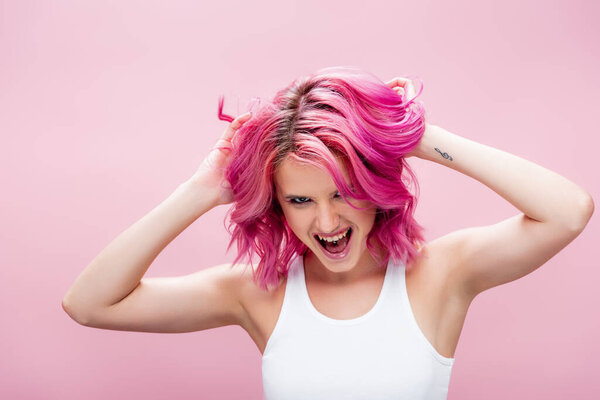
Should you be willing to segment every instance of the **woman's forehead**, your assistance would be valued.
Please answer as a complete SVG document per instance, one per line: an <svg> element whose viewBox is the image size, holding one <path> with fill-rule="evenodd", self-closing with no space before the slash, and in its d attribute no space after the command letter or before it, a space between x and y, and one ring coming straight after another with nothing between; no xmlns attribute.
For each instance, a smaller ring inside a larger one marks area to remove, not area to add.
<svg viewBox="0 0 600 400"><path fill-rule="evenodd" d="M335 182L329 172L307 163L297 161L293 158L288 156L284 160L279 166L275 173L274 179L276 186L281 193L285 195L294 194L335 190L336 188ZM347 182L349 182L346 170L342 162L338 161L338 165L345 177Z"/></svg>

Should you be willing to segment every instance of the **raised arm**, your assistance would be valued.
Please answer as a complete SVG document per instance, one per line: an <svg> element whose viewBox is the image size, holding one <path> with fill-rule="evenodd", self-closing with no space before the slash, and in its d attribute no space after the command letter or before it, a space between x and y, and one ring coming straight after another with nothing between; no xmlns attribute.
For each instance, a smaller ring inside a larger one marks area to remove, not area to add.
<svg viewBox="0 0 600 400"><path fill-rule="evenodd" d="M493 225L463 229L449 234L441 239L453 260L450 273L455 279L449 280L456 283L456 292L469 294L473 297L486 289L512 281L530 273L546 262L580 234L591 217L594 207L592 198L584 189L562 176L530 161L504 151L458 136L438 126L426 125L425 133L413 155L451 168L481 182L515 206L522 213Z"/></svg>
<svg viewBox="0 0 600 400"><path fill-rule="evenodd" d="M450 295L460 298L463 303L468 303L478 294L485 290L517 279L530 273L545 263L578 236L583 230L594 212L594 204L591 196L584 189L560 175L525 159L501 150L461 137L438 126L426 124L425 132L417 146L405 158L416 157L434 162L453 169L484 184L516 207L521 213L498 223L488 226L480 226L458 230L433 241L432 246L443 261L438 264L443 270ZM398 77L385 83L402 96L411 100L415 97L416 91L410 79Z"/></svg>
<svg viewBox="0 0 600 400"><path fill-rule="evenodd" d="M206 269L186 276L167 278L143 278L151 263L167 245L193 222L210 209L220 204L226 204L232 201L231 190L224 183L222 169L228 156L227 145L234 133L250 115L244 114L232 122L198 170L190 179L182 184L164 201L114 239L91 262L77 278L64 297L62 304L64 309L73 319L82 324L106 329L163 332L180 332L204 329L237 322L241 316L242 308L236 295L236 280L242 275L230 269L228 264Z"/></svg>

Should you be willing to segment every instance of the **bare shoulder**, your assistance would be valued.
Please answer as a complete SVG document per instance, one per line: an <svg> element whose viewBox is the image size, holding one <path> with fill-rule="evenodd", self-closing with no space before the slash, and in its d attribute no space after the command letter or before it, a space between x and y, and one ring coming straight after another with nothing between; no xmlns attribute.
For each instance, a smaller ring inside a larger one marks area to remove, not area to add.
<svg viewBox="0 0 600 400"><path fill-rule="evenodd" d="M254 279L254 275L256 274L257 265L252 265L248 263L244 263L234 268L238 269L237 278L240 290L243 292L242 295L253 295L261 293L267 294L272 292L280 288L283 280L280 281L280 285L276 287L270 287L268 291L262 289Z"/></svg>
<svg viewBox="0 0 600 400"><path fill-rule="evenodd" d="M264 337L277 319L285 291L285 278L281 280L279 285L265 290L254 280L254 275L256 267L245 263L244 270L238 277L238 299L244 311L241 319L240 326L246 330L259 346L261 348L260 342L264 341Z"/></svg>
<svg viewBox="0 0 600 400"><path fill-rule="evenodd" d="M249 264L243 264L237 276L238 299L245 308L249 308L252 303L265 301L273 297L273 295L281 289L282 285L276 287L272 287L267 290L261 288L254 278L257 266Z"/></svg>
<svg viewBox="0 0 600 400"><path fill-rule="evenodd" d="M425 243L418 251L423 256L416 261L414 271L419 270L418 275L443 292L443 297L456 299L469 304L473 299L473 294L465 290L458 266L459 260L458 255L460 251L459 247L461 243L459 231L455 231Z"/></svg>

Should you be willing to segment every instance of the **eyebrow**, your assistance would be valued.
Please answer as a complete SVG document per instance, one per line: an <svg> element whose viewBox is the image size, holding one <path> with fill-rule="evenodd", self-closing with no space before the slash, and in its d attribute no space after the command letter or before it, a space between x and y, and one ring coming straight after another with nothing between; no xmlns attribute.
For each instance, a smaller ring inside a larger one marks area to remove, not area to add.
<svg viewBox="0 0 600 400"><path fill-rule="evenodd" d="M284 198L288 200L294 198L307 198L311 196L295 195L289 194L291 195L286 195ZM336 190L330 193L330 195L332 195L338 192L337 188Z"/></svg>

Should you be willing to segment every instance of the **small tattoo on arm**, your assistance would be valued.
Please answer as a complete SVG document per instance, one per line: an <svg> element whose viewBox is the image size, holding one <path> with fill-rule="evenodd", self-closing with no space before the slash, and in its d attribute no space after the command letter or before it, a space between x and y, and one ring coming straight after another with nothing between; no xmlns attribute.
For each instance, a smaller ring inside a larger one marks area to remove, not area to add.
<svg viewBox="0 0 600 400"><path fill-rule="evenodd" d="M444 152L443 152L439 149L436 147L435 150L441 154L445 159L450 159L448 160L453 161L453 159L448 153Z"/></svg>

